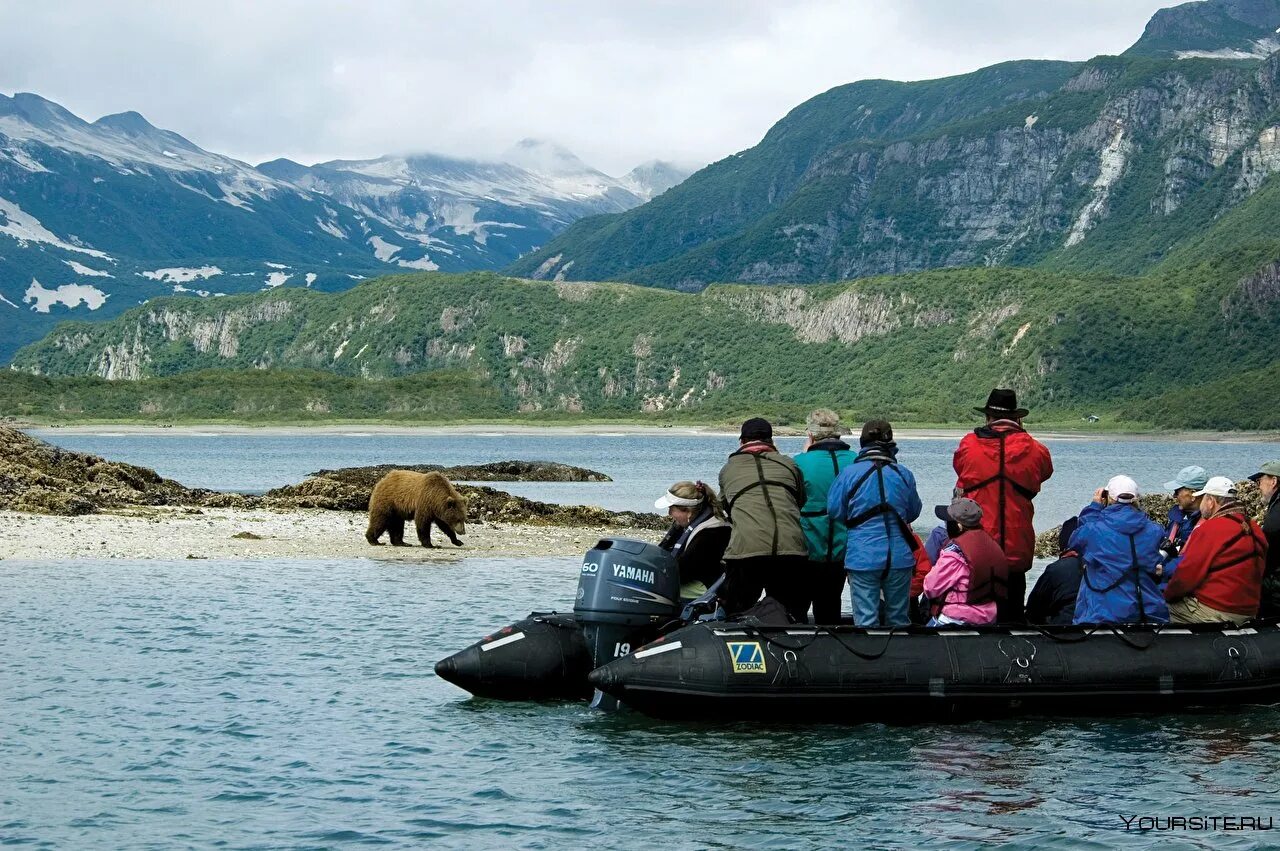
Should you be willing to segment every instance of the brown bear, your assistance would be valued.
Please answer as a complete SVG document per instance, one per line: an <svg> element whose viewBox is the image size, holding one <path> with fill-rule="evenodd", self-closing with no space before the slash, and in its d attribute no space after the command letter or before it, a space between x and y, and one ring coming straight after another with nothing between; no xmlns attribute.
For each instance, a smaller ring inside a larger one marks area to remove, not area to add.
<svg viewBox="0 0 1280 851"><path fill-rule="evenodd" d="M422 473L394 469L376 483L369 501L369 522L365 537L371 545L379 545L379 539L384 531L388 532L392 546L404 546L404 524L406 519L414 519L419 541L425 547L433 547L430 537L430 528L433 521L455 546L463 546L457 535L465 533L466 502L445 476L438 472Z"/></svg>

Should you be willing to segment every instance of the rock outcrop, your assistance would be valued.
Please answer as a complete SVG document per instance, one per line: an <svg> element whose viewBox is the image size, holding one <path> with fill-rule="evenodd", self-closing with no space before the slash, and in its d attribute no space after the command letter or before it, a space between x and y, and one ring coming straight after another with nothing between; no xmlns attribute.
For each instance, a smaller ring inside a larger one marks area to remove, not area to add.
<svg viewBox="0 0 1280 851"><path fill-rule="evenodd" d="M0 509L71 516L142 506L172 506L220 508L319 509L342 511L366 511L373 485L389 467L356 468L320 472L298 484L273 490L262 496L188 488L145 467L110 461L93 455L64 450L9 427L0 427ZM611 511L593 506L567 506L538 502L487 487L461 485L457 488L466 495L472 518L477 521L563 526L592 526L651 529L665 529L669 522L657 515ZM442 468L474 475L507 476L507 480L542 481L604 481L603 474L550 462L501 462L471 467Z"/></svg>
<svg viewBox="0 0 1280 851"><path fill-rule="evenodd" d="M311 473L308 477L325 477L371 487L391 470L408 470L416 472L440 472L452 481L571 482L611 482L611 478L603 473L557 462L510 460L483 464L446 466L428 464L422 465L401 465L387 464L363 467L340 468L336 470L322 470Z"/></svg>

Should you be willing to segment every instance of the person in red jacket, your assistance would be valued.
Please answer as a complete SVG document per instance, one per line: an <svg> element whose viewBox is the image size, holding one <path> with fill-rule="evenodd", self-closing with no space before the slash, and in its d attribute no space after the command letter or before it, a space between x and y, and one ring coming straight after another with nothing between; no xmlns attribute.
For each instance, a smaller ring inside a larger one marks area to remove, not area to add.
<svg viewBox="0 0 1280 851"><path fill-rule="evenodd" d="M1268 544L1262 529L1249 517L1243 505L1238 501L1235 484L1227 477L1218 476L1210 479L1204 488L1194 495L1202 496L1201 519L1188 540L1178 567L1165 590L1171 623L1231 622L1240 625L1256 616L1259 608Z"/></svg>
<svg viewBox="0 0 1280 851"><path fill-rule="evenodd" d="M962 439L954 455L953 467L957 475L956 493L974 500L983 509L983 527L1005 553L1009 564L1008 595L999 605L998 622L1014 623L1024 621L1026 575L1032 566L1035 544L1033 500L1054 471L1049 450L1023 430L1022 420L1030 411L1018 406L1015 390L993 389L985 407L974 409L986 416L987 423Z"/></svg>

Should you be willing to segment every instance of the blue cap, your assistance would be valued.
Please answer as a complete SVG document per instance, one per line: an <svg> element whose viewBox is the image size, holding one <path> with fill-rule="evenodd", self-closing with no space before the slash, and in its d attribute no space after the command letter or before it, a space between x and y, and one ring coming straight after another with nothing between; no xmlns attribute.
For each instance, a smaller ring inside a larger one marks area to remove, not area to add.
<svg viewBox="0 0 1280 851"><path fill-rule="evenodd" d="M1165 491L1174 492L1182 488L1189 488L1195 491L1202 490L1208 483L1208 472L1200 466L1188 466L1179 471L1174 480L1165 483Z"/></svg>

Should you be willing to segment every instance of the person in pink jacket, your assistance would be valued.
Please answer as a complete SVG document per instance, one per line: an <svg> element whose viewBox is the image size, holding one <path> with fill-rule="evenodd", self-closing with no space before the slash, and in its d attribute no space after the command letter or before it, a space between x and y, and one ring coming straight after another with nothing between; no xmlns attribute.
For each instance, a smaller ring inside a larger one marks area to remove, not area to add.
<svg viewBox="0 0 1280 851"><path fill-rule="evenodd" d="M982 529L982 509L974 500L958 497L947 509L950 542L941 552L937 561L926 577L924 583L924 594L933 605L935 613L928 626L995 624L997 618L997 603L1008 591L1008 563L1003 551L991 536Z"/></svg>

